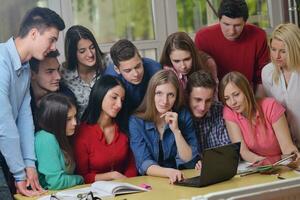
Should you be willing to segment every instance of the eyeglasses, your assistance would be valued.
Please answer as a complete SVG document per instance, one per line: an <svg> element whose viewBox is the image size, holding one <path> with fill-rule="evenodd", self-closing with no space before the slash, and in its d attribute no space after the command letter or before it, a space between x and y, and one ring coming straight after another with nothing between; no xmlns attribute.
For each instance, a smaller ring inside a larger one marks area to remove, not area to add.
<svg viewBox="0 0 300 200"><path fill-rule="evenodd" d="M98 197L94 197L93 192L91 191L87 193L78 194L77 197L78 200L102 200L102 199ZM50 199L51 200L60 200L55 194L51 194Z"/></svg>
<svg viewBox="0 0 300 200"><path fill-rule="evenodd" d="M77 197L79 200L100 200L102 199L98 197L94 197L93 192L91 191L88 193L78 194Z"/></svg>

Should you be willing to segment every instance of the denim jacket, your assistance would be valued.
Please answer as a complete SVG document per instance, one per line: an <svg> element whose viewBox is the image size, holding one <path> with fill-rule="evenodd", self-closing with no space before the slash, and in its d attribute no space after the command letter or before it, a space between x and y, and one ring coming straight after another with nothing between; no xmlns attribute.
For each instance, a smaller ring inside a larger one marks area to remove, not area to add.
<svg viewBox="0 0 300 200"><path fill-rule="evenodd" d="M133 115L132 115L129 120L130 145L135 157L137 168L140 174L144 175L149 167L152 165L158 165L159 153L159 133L156 127L154 122L146 121ZM185 162L181 160L178 153L174 135L168 125L166 125L163 136L162 142L162 146L164 154L164 159L175 158L177 166L174 166L170 163L164 163L165 167L177 168L181 167L186 168L193 168L195 164L187 164L191 162ZM197 139L195 133L195 131L190 113L186 109L182 109L178 114L178 125L181 132L186 141L192 149L192 157L191 161L194 161L197 156L198 158Z"/></svg>

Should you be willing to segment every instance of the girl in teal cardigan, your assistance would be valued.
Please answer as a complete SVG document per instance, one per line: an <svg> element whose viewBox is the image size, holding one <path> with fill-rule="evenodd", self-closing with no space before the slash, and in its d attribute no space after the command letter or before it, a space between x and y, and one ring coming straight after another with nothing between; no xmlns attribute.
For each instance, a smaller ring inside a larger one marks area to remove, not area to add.
<svg viewBox="0 0 300 200"><path fill-rule="evenodd" d="M37 132L35 138L35 151L37 158L37 163L36 163L39 175L39 180L43 188L53 190L59 190L74 186L83 183L83 178L78 175L73 175L75 164L72 149L68 137L74 134L76 123L76 108L74 100L62 94L56 93L51 93L42 98L38 111L37 116L40 131Z"/></svg>

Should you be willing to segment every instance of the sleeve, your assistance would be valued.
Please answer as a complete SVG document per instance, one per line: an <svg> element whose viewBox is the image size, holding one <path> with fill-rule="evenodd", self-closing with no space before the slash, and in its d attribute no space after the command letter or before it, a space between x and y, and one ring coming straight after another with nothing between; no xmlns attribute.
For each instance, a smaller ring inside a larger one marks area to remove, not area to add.
<svg viewBox="0 0 300 200"><path fill-rule="evenodd" d="M28 83L28 86L26 90L26 94L19 111L17 123L18 129L19 129L20 137L21 148L24 162L26 167L35 167L35 162L36 158L34 150L34 126L31 108L30 104L31 100L30 92L29 87L30 87L30 83Z"/></svg>
<svg viewBox="0 0 300 200"><path fill-rule="evenodd" d="M137 171L136 169L134 157L132 152L129 148L129 156L127 168L125 170L124 175L127 177L132 177L137 176Z"/></svg>
<svg viewBox="0 0 300 200"><path fill-rule="evenodd" d="M191 147L192 151L192 157L191 161L195 161L197 157L198 159L199 154L198 147L198 142L195 131L192 119L190 112L185 109L184 110L180 112L180 125L179 125L181 133L189 146ZM179 155L177 152L176 159L177 166L184 164L185 164L184 160L183 162L179 157ZM187 165L186 166L186 168L194 168L196 163L191 162L193 164L191 166ZM191 163L187 161L186 165L187 163Z"/></svg>
<svg viewBox="0 0 300 200"><path fill-rule="evenodd" d="M268 46L266 33L263 31L262 30L261 36L261 40L258 41L257 52L258 50L256 57L256 63L254 76L253 81L256 84L254 85L260 84L262 83L261 74L263 67L270 61L269 50Z"/></svg>
<svg viewBox="0 0 300 200"><path fill-rule="evenodd" d="M224 120L226 120L230 121L235 122L237 123L236 114L231 109L226 106L224 106L223 111L223 116Z"/></svg>
<svg viewBox="0 0 300 200"><path fill-rule="evenodd" d="M74 152L76 164L76 169L77 173L83 176L84 178L85 183L91 183L95 181L95 179L96 173L92 172L90 172L89 159L89 144L87 138L84 136L87 134L85 134L87 130L82 126L85 126L81 124L79 130L79 131L75 137L74 148Z"/></svg>
<svg viewBox="0 0 300 200"><path fill-rule="evenodd" d="M265 117L272 124L276 122L285 112L285 108L278 102L273 98L265 98L262 103L262 107Z"/></svg>
<svg viewBox="0 0 300 200"><path fill-rule="evenodd" d="M272 63L269 63L269 64L265 66L262 70L262 82L264 90L267 96L271 96L271 89L273 86L273 75L272 75L274 68Z"/></svg>
<svg viewBox="0 0 300 200"><path fill-rule="evenodd" d="M154 160L150 151L147 146L145 139L143 137L145 131L143 120L139 119L138 120L135 116L131 116L129 120L130 146L134 155L136 163L136 164L139 174L144 175L145 175L148 168L152 165L158 165L158 163Z"/></svg>
<svg viewBox="0 0 300 200"><path fill-rule="evenodd" d="M0 120L0 150L5 159L10 171L13 175L16 180L26 180L25 166L22 155L21 150L20 138L18 129L15 122L12 111L12 107L11 103L9 99L10 81L10 73L6 66L7 64L2 60L0 60L0 101L1 105Z"/></svg>
<svg viewBox="0 0 300 200"><path fill-rule="evenodd" d="M56 140L53 136L49 134L45 134L37 133L35 141L35 146L37 158L38 168L38 172L45 177L45 181L48 187L47 189L55 190L68 188L73 186L79 184L83 183L83 177L76 175L71 175L67 174L64 170L65 166L62 167L60 157L62 153ZM51 164L49 163L51 160Z"/></svg>

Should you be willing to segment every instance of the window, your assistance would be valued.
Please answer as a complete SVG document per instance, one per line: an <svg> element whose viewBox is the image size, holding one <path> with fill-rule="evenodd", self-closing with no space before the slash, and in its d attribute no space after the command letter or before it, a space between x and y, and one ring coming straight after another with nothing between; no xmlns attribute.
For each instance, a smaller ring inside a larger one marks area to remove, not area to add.
<svg viewBox="0 0 300 200"><path fill-rule="evenodd" d="M94 34L98 42L103 43L109 43L114 42L122 38L126 38L133 41L146 40L155 40L152 9L152 0L104 0L100 1L88 0L72 0L72 7L74 19L74 24L81 24L85 26L91 30Z"/></svg>
<svg viewBox="0 0 300 200"><path fill-rule="evenodd" d="M178 28L180 31L184 31L192 34L196 32L201 27L209 25L218 22L217 12L220 4L221 0L176 0L177 13L178 19ZM246 0L248 6L249 12L249 17L248 21L260 27L266 29L271 27L269 22L267 0Z"/></svg>
<svg viewBox="0 0 300 200"><path fill-rule="evenodd" d="M0 42L4 42L9 39L13 34L15 37L18 31L18 28L22 18L28 10L36 6L45 7L47 7L47 0L21 0L23 1L17 0L11 0L7 1L1 1L0 12Z"/></svg>

